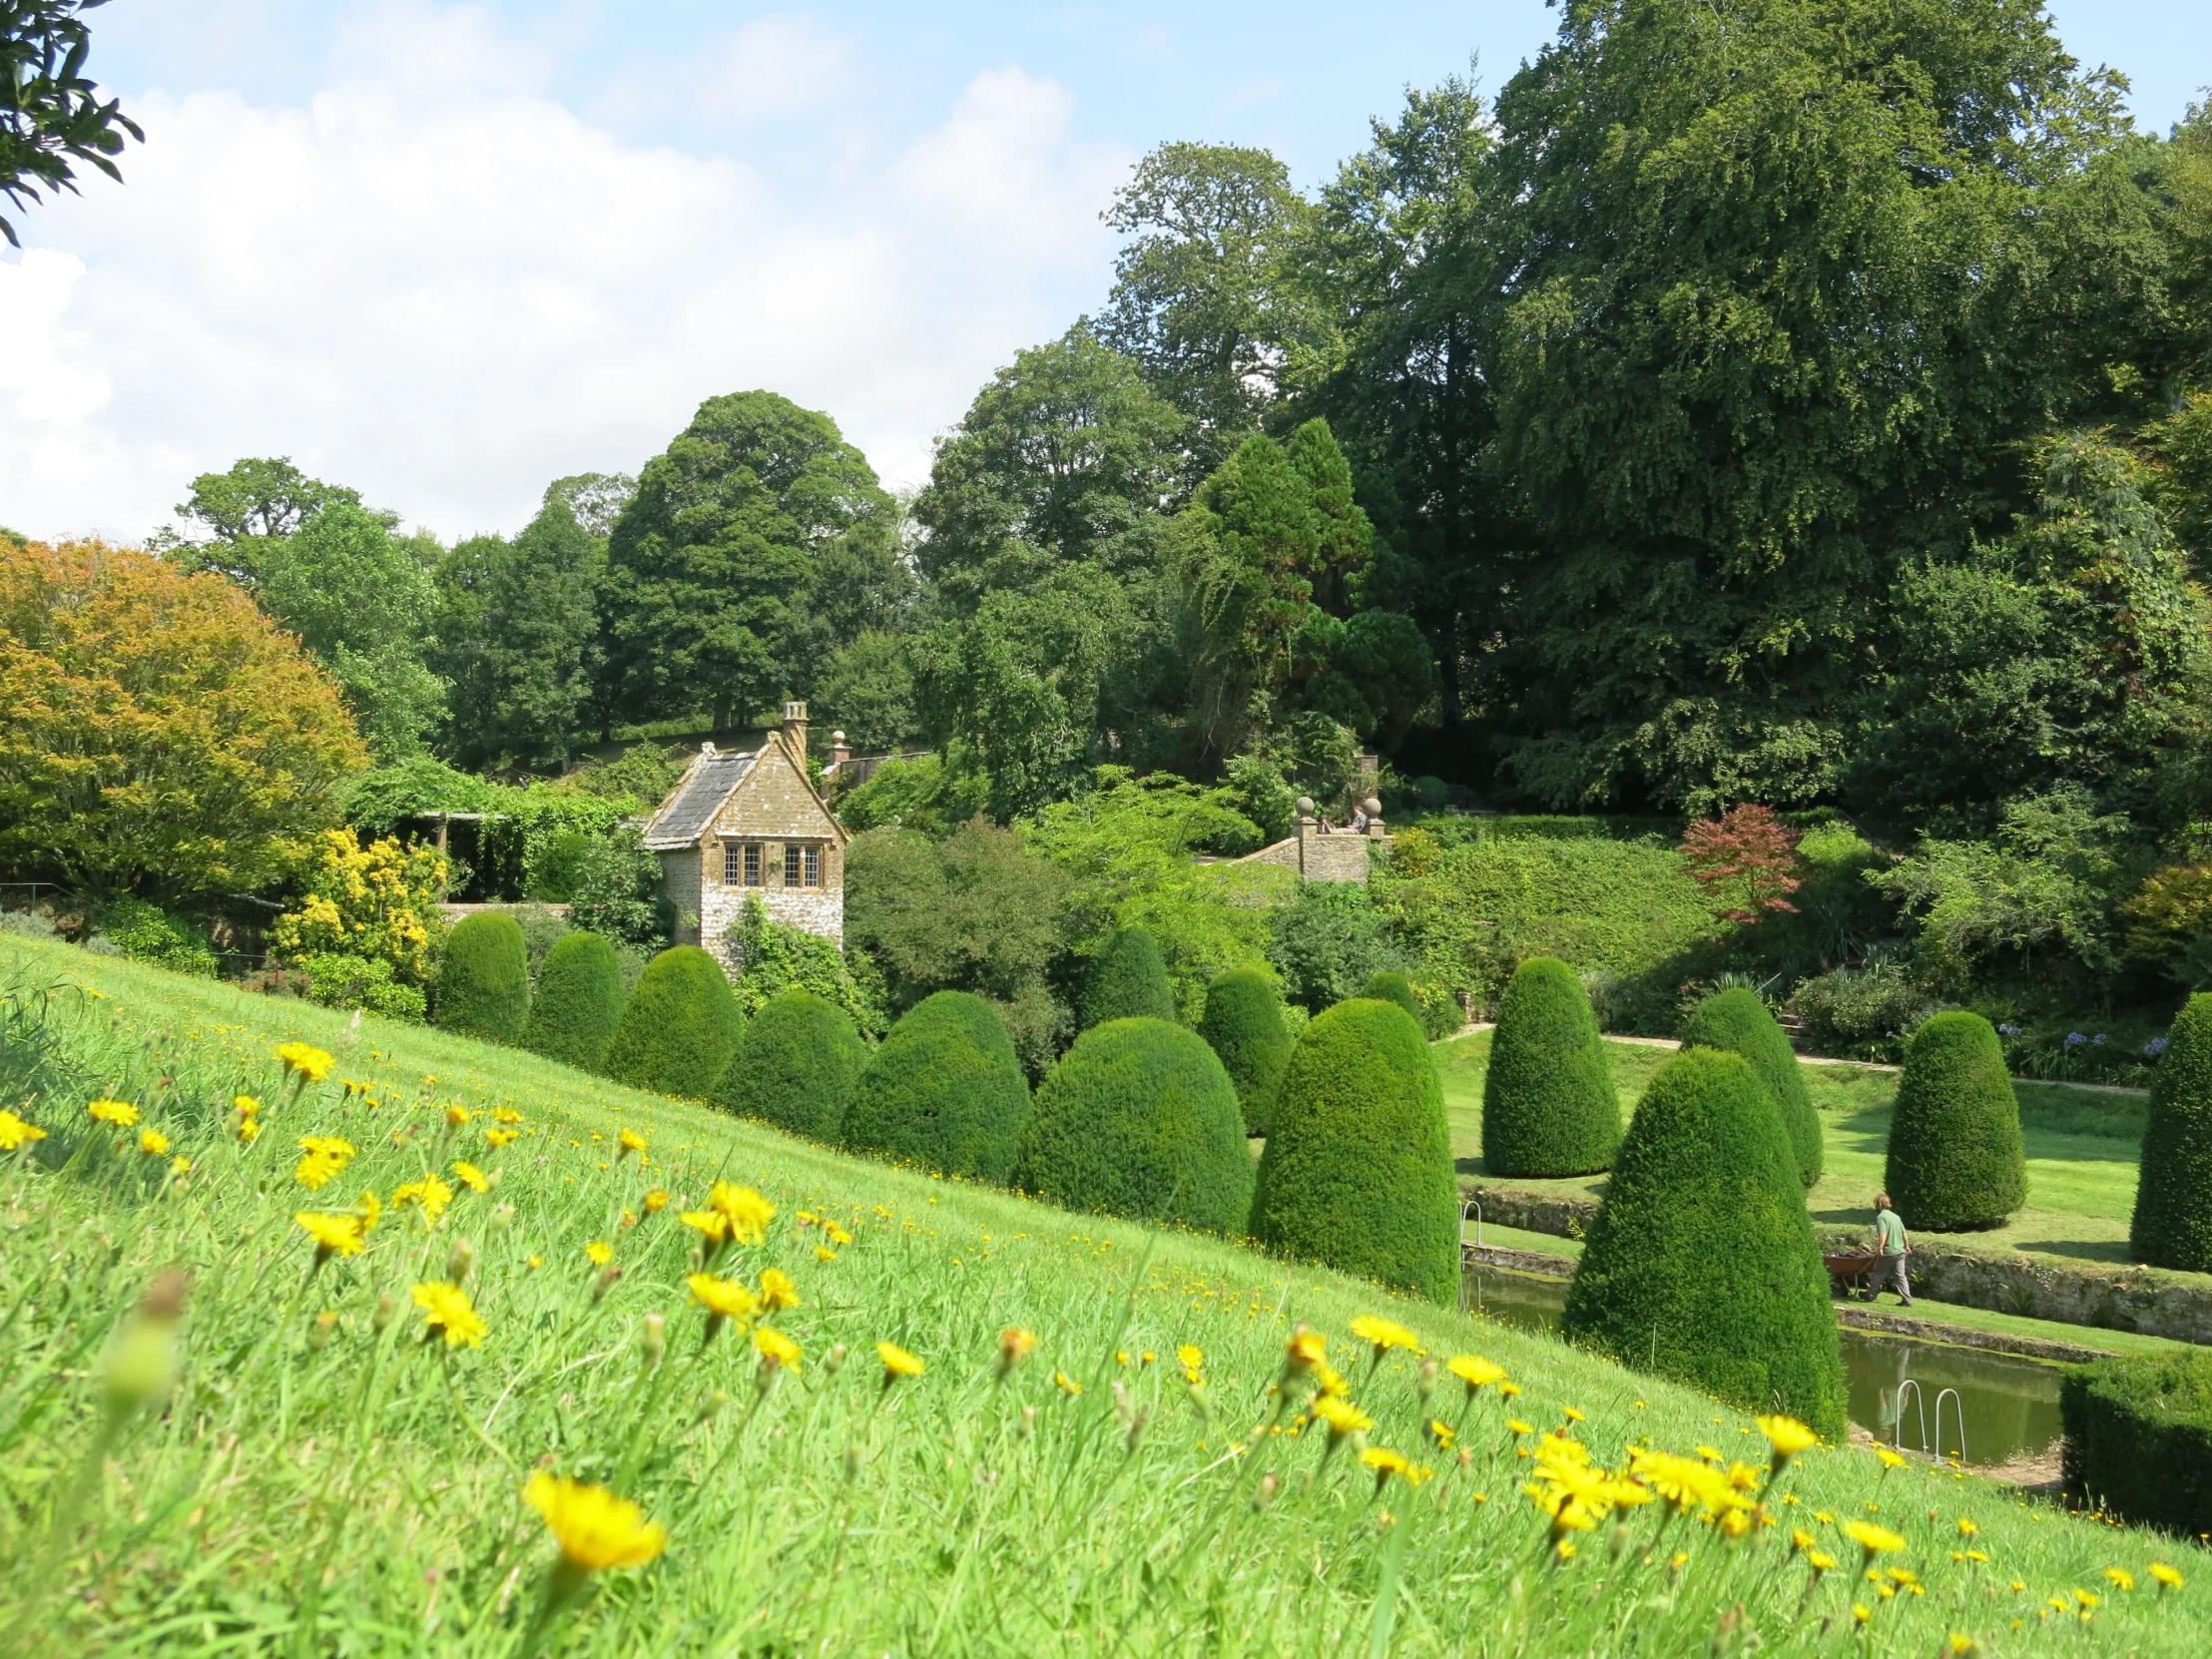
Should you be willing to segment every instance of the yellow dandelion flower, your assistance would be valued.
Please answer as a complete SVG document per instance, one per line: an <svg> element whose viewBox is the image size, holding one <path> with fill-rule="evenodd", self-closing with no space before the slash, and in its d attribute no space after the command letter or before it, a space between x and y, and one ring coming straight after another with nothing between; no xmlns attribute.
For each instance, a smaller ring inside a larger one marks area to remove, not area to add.
<svg viewBox="0 0 2212 1659"><path fill-rule="evenodd" d="M233 1105L235 1111L243 1118L252 1118L258 1115L262 1108L262 1102L257 1098L249 1095L242 1094L234 1096Z"/></svg>
<svg viewBox="0 0 2212 1659"><path fill-rule="evenodd" d="M194 1166L190 1159L179 1155L171 1161L170 1171L172 1176L179 1177L189 1174Z"/></svg>
<svg viewBox="0 0 2212 1659"><path fill-rule="evenodd" d="M138 1142L141 1152L147 1155L159 1157L169 1155L171 1144L169 1138L161 1131L151 1128L145 1128L140 1131Z"/></svg>
<svg viewBox="0 0 2212 1659"><path fill-rule="evenodd" d="M641 1567L658 1557L667 1542L664 1527L647 1521L639 1505L597 1485L577 1481L540 1470L532 1475L522 1491L526 1501L542 1515L562 1553L564 1564L573 1571L586 1573L611 1567Z"/></svg>
<svg viewBox="0 0 2212 1659"><path fill-rule="evenodd" d="M1036 1349L1037 1343L1034 1333L1018 1326L1005 1328L1000 1334L997 1376L1001 1381Z"/></svg>
<svg viewBox="0 0 2212 1659"><path fill-rule="evenodd" d="M1195 1345L1186 1343L1178 1346L1176 1353L1177 1360L1187 1372L1196 1372L1203 1368L1204 1356L1202 1350Z"/></svg>
<svg viewBox="0 0 2212 1659"><path fill-rule="evenodd" d="M364 1229L359 1216L345 1213L298 1212L293 1219L315 1242L317 1264L334 1254L349 1257L360 1254L364 1246Z"/></svg>
<svg viewBox="0 0 2212 1659"><path fill-rule="evenodd" d="M709 1244L720 1245L729 1237L730 1224L727 1217L717 1210L682 1212L680 1218L683 1224L701 1233Z"/></svg>
<svg viewBox="0 0 2212 1659"><path fill-rule="evenodd" d="M1969 1537L1977 1535L1979 1528L1976 1522L1967 1517L1962 1516L1957 1519L1956 1528L1960 1536Z"/></svg>
<svg viewBox="0 0 2212 1659"><path fill-rule="evenodd" d="M526 1258L526 1266L531 1271L536 1271L542 1269L544 1265L544 1259L541 1254L531 1253Z"/></svg>
<svg viewBox="0 0 2212 1659"><path fill-rule="evenodd" d="M1824 1550L1816 1548L1806 1550L1805 1559L1816 1577L1835 1567L1837 1563L1835 1557Z"/></svg>
<svg viewBox="0 0 2212 1659"><path fill-rule="evenodd" d="M2102 1576L2118 1589L2124 1592L2132 1591L2135 1586L2135 1580L2131 1572L2120 1566L2111 1566L2104 1569Z"/></svg>
<svg viewBox="0 0 2212 1659"><path fill-rule="evenodd" d="M356 1206L361 1219L364 1233L373 1232L380 1220L383 1209L382 1202L373 1190L364 1190Z"/></svg>
<svg viewBox="0 0 2212 1659"><path fill-rule="evenodd" d="M656 1188L648 1192L643 1199L643 1207L648 1215L659 1214L670 1202L670 1195L664 1190Z"/></svg>
<svg viewBox="0 0 2212 1659"><path fill-rule="evenodd" d="M778 1367L796 1373L801 1370L802 1352L801 1346L783 1333L770 1326L762 1326L753 1333L754 1346L761 1356L764 1366Z"/></svg>
<svg viewBox="0 0 2212 1659"><path fill-rule="evenodd" d="M1326 1339L1322 1334L1300 1327L1286 1343L1286 1373L1291 1376L1300 1376L1327 1364Z"/></svg>
<svg viewBox="0 0 2212 1659"><path fill-rule="evenodd" d="M768 1268L760 1274L760 1296L765 1307L772 1312L800 1308L801 1302L795 1283L780 1269Z"/></svg>
<svg viewBox="0 0 2212 1659"><path fill-rule="evenodd" d="M465 1127L473 1115L468 1109L457 1103L451 1103L445 1107L443 1115L448 1128L455 1129Z"/></svg>
<svg viewBox="0 0 2212 1659"><path fill-rule="evenodd" d="M1754 1423L1769 1440L1772 1450L1770 1467L1778 1475L1792 1458L1818 1444L1820 1438L1808 1425L1793 1417L1781 1414L1755 1416Z"/></svg>
<svg viewBox="0 0 2212 1659"><path fill-rule="evenodd" d="M1424 1352L1415 1335L1401 1325L1378 1316L1364 1315L1354 1319L1350 1324L1354 1335L1374 1346L1374 1361L1378 1363L1391 1349L1403 1349L1417 1357Z"/></svg>
<svg viewBox="0 0 2212 1659"><path fill-rule="evenodd" d="M1518 1396L1523 1390L1519 1384L1507 1381L1497 1383L1497 1390L1501 1399L1508 1399Z"/></svg>
<svg viewBox="0 0 2212 1659"><path fill-rule="evenodd" d="M1084 1390L1081 1383L1067 1375L1063 1370L1055 1369L1052 1380L1055 1384L1071 1397L1080 1395Z"/></svg>
<svg viewBox="0 0 2212 1659"><path fill-rule="evenodd" d="M2157 1584L2162 1595L2168 1589L2179 1590L2185 1586L2185 1578L2180 1570L2163 1561L2152 1561L2148 1567L2149 1574Z"/></svg>
<svg viewBox="0 0 2212 1659"><path fill-rule="evenodd" d="M1871 1562L1877 1553L1903 1550L1907 1541L1897 1532L1875 1523L1854 1518L1844 1524L1845 1534L1862 1547L1866 1561Z"/></svg>
<svg viewBox="0 0 2212 1659"><path fill-rule="evenodd" d="M2096 1593L2085 1589L2077 1588L2072 1592L2076 1601L2086 1610L2094 1610L2102 1605L2102 1597Z"/></svg>
<svg viewBox="0 0 2212 1659"><path fill-rule="evenodd" d="M238 1128L239 1139L244 1144L250 1144L257 1139L262 1131L262 1125L252 1117L241 1121Z"/></svg>
<svg viewBox="0 0 2212 1659"><path fill-rule="evenodd" d="M1446 1365L1446 1370L1463 1383L1470 1398L1483 1386L1504 1382L1507 1375L1503 1369L1477 1355L1454 1356Z"/></svg>
<svg viewBox="0 0 2212 1659"><path fill-rule="evenodd" d="M496 1150L512 1144L517 1137L518 1131L502 1128L494 1128L486 1132L485 1139L488 1146Z"/></svg>
<svg viewBox="0 0 2212 1659"><path fill-rule="evenodd" d="M47 1132L9 1110L0 1110L0 1151L14 1151L32 1142L47 1138Z"/></svg>
<svg viewBox="0 0 2212 1659"><path fill-rule="evenodd" d="M1372 1417L1347 1400L1331 1395L1324 1395L1316 1400L1313 1409L1314 1416L1328 1425L1332 1446L1349 1433L1362 1432L1374 1426Z"/></svg>
<svg viewBox="0 0 2212 1659"><path fill-rule="evenodd" d="M853 1243L853 1235L838 1225L830 1224L828 1229L828 1235L832 1245L842 1248Z"/></svg>
<svg viewBox="0 0 2212 1659"><path fill-rule="evenodd" d="M644 1152L648 1145L646 1138L631 1128L623 1128L618 1137L619 1148L618 1157L629 1152Z"/></svg>
<svg viewBox="0 0 2212 1659"><path fill-rule="evenodd" d="M709 1193L708 1206L726 1218L731 1237L740 1244L757 1246L764 1242L767 1226L777 1212L776 1206L754 1190L717 1181Z"/></svg>
<svg viewBox="0 0 2212 1659"><path fill-rule="evenodd" d="M601 1241L591 1241L585 1248L585 1254L594 1267L605 1267L612 1260L613 1252L611 1246Z"/></svg>
<svg viewBox="0 0 2212 1659"><path fill-rule="evenodd" d="M687 1284L696 1300L707 1309L711 1318L749 1322L760 1311L759 1299L743 1284L704 1273L694 1273L688 1277Z"/></svg>
<svg viewBox="0 0 2212 1659"><path fill-rule="evenodd" d="M327 1052L300 1041L284 1043L276 1049L276 1056L287 1070L307 1084L318 1084L327 1077L334 1064L333 1057Z"/></svg>
<svg viewBox="0 0 2212 1659"><path fill-rule="evenodd" d="M1533 1425L1520 1418L1508 1418L1505 1424L1509 1431L1518 1436L1524 1436L1533 1432Z"/></svg>
<svg viewBox="0 0 2212 1659"><path fill-rule="evenodd" d="M413 1202L418 1208L426 1226L434 1224L451 1202L453 1194L443 1181L434 1174L429 1174L419 1181L402 1185L393 1191L390 1204L396 1209Z"/></svg>
<svg viewBox="0 0 2212 1659"><path fill-rule="evenodd" d="M837 1252L826 1246L817 1246L814 1253L819 1261L827 1263L836 1260Z"/></svg>
<svg viewBox="0 0 2212 1659"><path fill-rule="evenodd" d="M493 1109L490 1114L495 1122L504 1125L519 1125L525 1121L524 1115L511 1107L501 1106Z"/></svg>
<svg viewBox="0 0 2212 1659"><path fill-rule="evenodd" d="M1852 1610L1855 1623L1863 1627L1872 1621L1873 1611L1863 1604L1855 1603Z"/></svg>
<svg viewBox="0 0 2212 1659"><path fill-rule="evenodd" d="M924 1363L910 1352L890 1342L881 1342L876 1345L876 1351L884 1369L886 1387L898 1380L919 1377L925 1370Z"/></svg>
<svg viewBox="0 0 2212 1659"><path fill-rule="evenodd" d="M137 1125L139 1118L138 1108L134 1104L108 1099L97 1099L87 1104L87 1112L94 1120L110 1123L120 1128L129 1128Z"/></svg>
<svg viewBox="0 0 2212 1659"><path fill-rule="evenodd" d="M1909 1459L1891 1448L1878 1446L1876 1449L1878 1458L1885 1474L1892 1469L1906 1465Z"/></svg>
<svg viewBox="0 0 2212 1659"><path fill-rule="evenodd" d="M441 1331L448 1347L479 1346L488 1329L464 1292L446 1281L414 1285L412 1292L413 1302L424 1311L426 1328Z"/></svg>
<svg viewBox="0 0 2212 1659"><path fill-rule="evenodd" d="M456 1160L451 1167L456 1179L472 1191L479 1194L488 1192L489 1182L484 1172L472 1163Z"/></svg>

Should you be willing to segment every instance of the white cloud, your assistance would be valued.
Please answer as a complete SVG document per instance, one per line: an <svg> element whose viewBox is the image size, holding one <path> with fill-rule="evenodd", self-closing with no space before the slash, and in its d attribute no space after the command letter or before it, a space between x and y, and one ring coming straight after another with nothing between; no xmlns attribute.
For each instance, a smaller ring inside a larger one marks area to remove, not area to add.
<svg viewBox="0 0 2212 1659"><path fill-rule="evenodd" d="M734 160L624 143L536 91L544 68L473 6L438 11L399 2L348 37L332 80L302 108L258 108L227 92L145 96L133 105L149 142L126 157L126 186L88 180L85 197L31 218L22 263L0 267L0 521L38 535L90 530L141 536L182 496L191 476L247 454L281 454L447 535L520 524L548 479L581 469L634 469L680 429L704 396L760 385L830 412L891 480L919 479L930 433L955 420L978 384L1016 349L1066 325L1065 290L1095 286L1110 251L1096 216L1129 159L1074 144L1066 93L1011 67L977 75L942 126L884 164L784 176ZM820 74L839 72L818 31Z"/></svg>

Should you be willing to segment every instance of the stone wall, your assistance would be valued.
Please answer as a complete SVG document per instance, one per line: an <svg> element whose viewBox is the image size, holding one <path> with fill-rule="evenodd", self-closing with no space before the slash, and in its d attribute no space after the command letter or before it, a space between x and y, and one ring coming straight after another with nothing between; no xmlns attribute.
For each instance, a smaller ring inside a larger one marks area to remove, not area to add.
<svg viewBox="0 0 2212 1659"><path fill-rule="evenodd" d="M701 941L727 970L737 971L724 939L728 927L742 914L747 895L759 895L770 917L841 944L843 903L841 883L835 887L804 888L763 887L717 884L705 889Z"/></svg>
<svg viewBox="0 0 2212 1659"><path fill-rule="evenodd" d="M1324 835L1315 820L1301 820L1296 833L1246 856L1239 861L1272 863L1293 869L1308 881L1368 881L1371 850L1375 844L1391 845L1391 837L1336 830Z"/></svg>

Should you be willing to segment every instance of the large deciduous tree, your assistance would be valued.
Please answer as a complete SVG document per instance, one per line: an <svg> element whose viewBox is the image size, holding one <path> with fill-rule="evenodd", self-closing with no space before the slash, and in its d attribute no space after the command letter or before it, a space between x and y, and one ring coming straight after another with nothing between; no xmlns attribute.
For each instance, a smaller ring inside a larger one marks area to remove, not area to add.
<svg viewBox="0 0 2212 1659"><path fill-rule="evenodd" d="M895 506L858 450L843 440L834 422L769 391L711 397L664 453L649 462L611 531L601 598L602 641L613 710L637 719L707 710L719 731L755 715L784 696L805 694L833 649L902 604L909 582L898 544Z"/></svg>
<svg viewBox="0 0 2212 1659"><path fill-rule="evenodd" d="M1573 0L1552 43L1498 97L1496 269L1506 274L1491 365L1497 385L1498 457L1533 527L1528 556L1511 567L1514 773L1528 792L1559 804L1626 796L1692 805L1810 800L1834 788L1883 599L1903 562L1936 549L1962 550L2018 500L2017 444L2094 397L2114 339L2127 333L2157 264L2151 213L2127 166L2129 138L2112 78L2078 70L2039 9L2002 0L1904 0L1881 7L1789 0Z"/></svg>
<svg viewBox="0 0 2212 1659"><path fill-rule="evenodd" d="M48 546L0 539L0 859L96 891L144 890L166 898L257 889L283 874L294 838L338 822L338 786L367 760L333 682L238 588L213 575L188 576L147 555L89 542Z"/></svg>
<svg viewBox="0 0 2212 1659"><path fill-rule="evenodd" d="M144 132L120 110L118 100L100 101L97 86L83 74L91 40L83 14L107 0L11 0L0 12L0 193L14 208L42 200L42 191L74 190L75 163L84 163L120 182L122 174L112 158L122 152L126 136L144 143ZM12 246L20 245L16 229L0 215L0 235Z"/></svg>
<svg viewBox="0 0 2212 1659"><path fill-rule="evenodd" d="M183 570L216 570L249 589L258 582L264 552L287 539L325 506L362 506L358 491L308 477L286 457L247 457L223 473L205 472L193 480L188 500L175 506L177 516L197 529L190 536L167 526L150 537L150 547ZM387 525L396 522L392 515L378 514Z"/></svg>

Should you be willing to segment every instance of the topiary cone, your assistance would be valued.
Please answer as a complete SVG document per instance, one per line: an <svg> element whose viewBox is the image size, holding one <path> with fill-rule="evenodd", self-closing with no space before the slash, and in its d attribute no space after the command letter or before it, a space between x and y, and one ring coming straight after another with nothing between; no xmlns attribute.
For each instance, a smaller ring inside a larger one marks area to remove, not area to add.
<svg viewBox="0 0 2212 1659"><path fill-rule="evenodd" d="M1953 1230L1995 1227L2025 1202L2024 1147L2016 1100L1999 1041L1988 1021L1973 1013L1955 1010L1932 1016L1909 1041L1891 1127L1885 1185L1908 1228Z"/></svg>
<svg viewBox="0 0 2212 1659"><path fill-rule="evenodd" d="M1361 993L1365 998L1394 1002L1420 1022L1423 1018L1423 1012L1420 1002L1409 981L1403 973L1393 970L1381 970L1371 975Z"/></svg>
<svg viewBox="0 0 2212 1659"><path fill-rule="evenodd" d="M1500 1001L1485 1082L1482 1157L1490 1175L1549 1178L1590 1174L1609 1168L1621 1143L1621 1113L1602 1039L1581 981L1566 963L1550 957L1533 957L1519 963Z"/></svg>
<svg viewBox="0 0 2212 1659"><path fill-rule="evenodd" d="M712 955L699 946L683 945L661 952L645 967L605 1056L605 1074L619 1082L680 1097L705 1099L724 1074L743 1034L744 1021L726 976Z"/></svg>
<svg viewBox="0 0 2212 1659"><path fill-rule="evenodd" d="M1719 993L1698 1004L1682 1037L1682 1047L1704 1047L1738 1054L1750 1064L1771 1093L1793 1149L1803 1185L1809 1189L1818 1182L1824 1167L1824 1141L1820 1121L1789 1040L1757 992L1739 986Z"/></svg>
<svg viewBox="0 0 2212 1659"><path fill-rule="evenodd" d="M1156 939L1144 928L1125 928L1113 934L1093 964L1086 982L1082 1008L1084 1028L1121 1018L1146 1017L1174 1020L1178 1017L1173 994Z"/></svg>
<svg viewBox="0 0 2212 1659"><path fill-rule="evenodd" d="M1019 1133L1031 1105L1026 1081L1005 1029L987 1002L971 993L941 990L920 1002L897 1022L863 1068L842 1125L841 1140L850 1149L911 1161L933 1171L1003 1184L1011 1171Z"/></svg>
<svg viewBox="0 0 2212 1659"><path fill-rule="evenodd" d="M2171 1028L2168 1047L2160 1059L2151 1088L2130 1237L2134 1260L2149 1265L2194 1272L2212 1272L2212 994L2193 994Z"/></svg>
<svg viewBox="0 0 2212 1659"><path fill-rule="evenodd" d="M1226 970L1212 981L1198 1031L1220 1059L1235 1088L1247 1134L1267 1135L1282 1072L1293 1045L1284 1021L1284 1004L1271 977L1259 968L1243 967Z"/></svg>
<svg viewBox="0 0 2212 1659"><path fill-rule="evenodd" d="M512 1043L520 1036L529 1012L530 998L526 943L518 922L504 911L484 911L463 918L448 936L436 983L435 1022L438 1027L502 1043Z"/></svg>
<svg viewBox="0 0 2212 1659"><path fill-rule="evenodd" d="M1258 1171L1251 1232L1261 1246L1449 1304L1457 1302L1458 1208L1448 1131L1435 1073L1421 1027L1393 1003L1354 998L1316 1017L1297 1041L1286 1065L1274 1123Z"/></svg>
<svg viewBox="0 0 2212 1659"><path fill-rule="evenodd" d="M841 1007L815 992L794 986L768 999L754 1015L712 1099L735 1112L818 1141L834 1142L868 1054L853 1021Z"/></svg>
<svg viewBox="0 0 2212 1659"><path fill-rule="evenodd" d="M1177 1223L1200 1230L1242 1237L1253 1205L1254 1167L1234 1086L1219 1057L1201 1036L1168 1020L1127 1018L1085 1031L1041 1085L1021 1134L1012 1184L1072 1210Z"/></svg>
<svg viewBox="0 0 2212 1659"><path fill-rule="evenodd" d="M1566 1336L1639 1369L1676 1379L1746 1408L1786 1411L1838 1441L1847 1433L1845 1385L1828 1280L1790 1145L1764 1084L1741 1056L1693 1047L1668 1060L1649 1085L1635 1112L1569 1290L1562 1327Z"/></svg>
<svg viewBox="0 0 2212 1659"><path fill-rule="evenodd" d="M579 930L563 935L548 951L520 1040L521 1046L552 1059L594 1072L602 1069L609 1044L619 1026L626 1001L619 959L608 940L593 932Z"/></svg>

